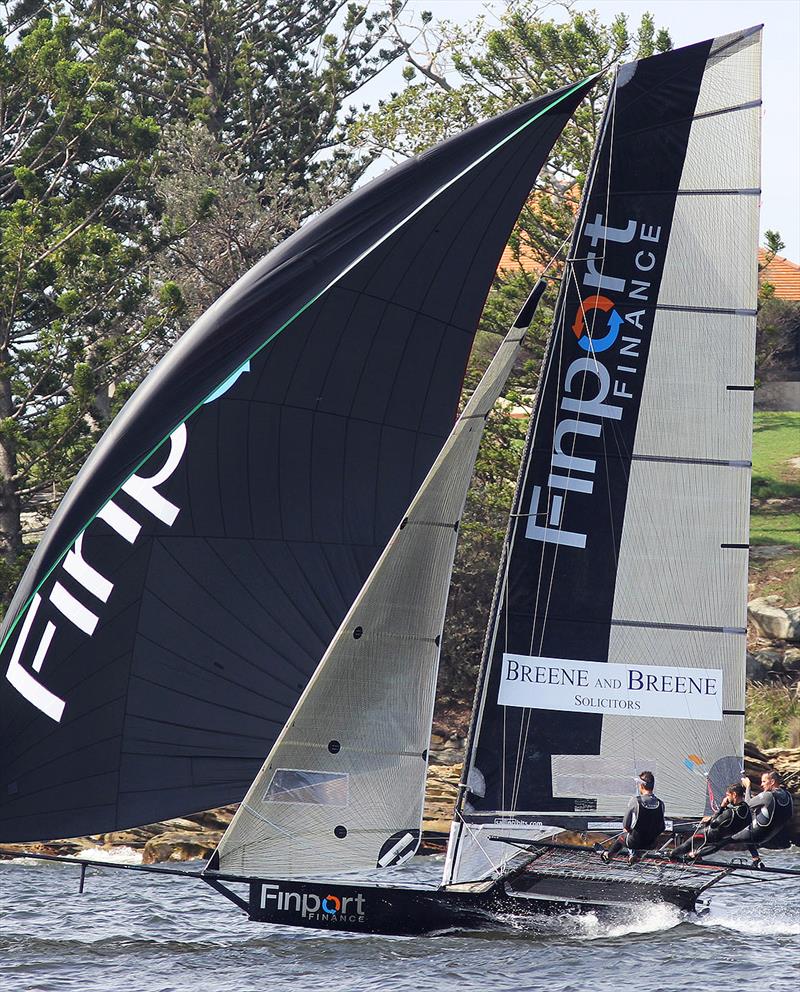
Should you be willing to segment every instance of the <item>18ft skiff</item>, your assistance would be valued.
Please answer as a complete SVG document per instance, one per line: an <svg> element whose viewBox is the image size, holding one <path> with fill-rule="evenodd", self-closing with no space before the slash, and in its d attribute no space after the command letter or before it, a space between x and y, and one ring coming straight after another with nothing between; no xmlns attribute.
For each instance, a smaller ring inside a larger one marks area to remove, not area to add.
<svg viewBox="0 0 800 992"><path fill-rule="evenodd" d="M417 852L441 636L459 525L483 427L513 365L542 287L528 301L452 430L464 367L499 255L551 147L596 76L479 125L386 174L304 227L226 293L160 363L117 418L68 492L23 578L2 629L0 838L16 842L109 831L246 798L205 871L161 869L203 879L259 921L373 932L410 933L494 924L497 914L615 909L660 898L692 910L700 893L732 870L730 865L675 866L654 855L638 865L601 867L590 851L552 841L561 830L616 830L640 770L652 769L671 817L692 821L713 810L742 763L748 521L759 190L760 29L752 29L620 67L613 83L564 270L553 332L525 448L489 626L465 766L441 888L387 885L379 875ZM370 881L352 880L354 870L378 872Z"/></svg>

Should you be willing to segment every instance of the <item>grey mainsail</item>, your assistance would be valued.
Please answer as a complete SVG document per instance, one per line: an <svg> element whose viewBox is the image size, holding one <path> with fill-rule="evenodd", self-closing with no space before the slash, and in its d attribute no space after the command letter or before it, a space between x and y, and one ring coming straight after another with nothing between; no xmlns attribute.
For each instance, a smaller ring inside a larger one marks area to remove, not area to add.
<svg viewBox="0 0 800 992"><path fill-rule="evenodd" d="M515 326L504 339L427 476L341 626L220 843L213 865L224 871L262 873L281 877L347 869L385 867L403 862L416 851L420 837L429 738L433 712L442 628L460 521L484 425L517 357L530 309L527 305Z"/></svg>
<svg viewBox="0 0 800 992"><path fill-rule="evenodd" d="M445 882L481 877L498 869L511 849L486 839L503 823L527 823L526 835L607 826L621 817L640 770L652 769L670 816L698 817L712 810L740 771L743 741L745 626L753 372L757 283L760 98L760 29L752 29L621 67L613 88L565 274L549 355L529 434L490 627L460 804L454 819Z"/></svg>

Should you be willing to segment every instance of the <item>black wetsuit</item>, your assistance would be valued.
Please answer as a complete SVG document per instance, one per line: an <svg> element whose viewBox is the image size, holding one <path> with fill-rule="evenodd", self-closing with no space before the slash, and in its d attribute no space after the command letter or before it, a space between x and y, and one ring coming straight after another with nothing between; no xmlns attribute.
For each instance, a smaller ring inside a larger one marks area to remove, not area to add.
<svg viewBox="0 0 800 992"><path fill-rule="evenodd" d="M758 858L758 845L763 844L780 832L793 816L793 803L791 794L782 786L773 790L765 790L747 801L748 808L751 815L751 822L742 829L733 834L722 843L718 843L713 847L704 851L704 854L710 854L729 843L742 843L747 845L752 857Z"/></svg>
<svg viewBox="0 0 800 992"><path fill-rule="evenodd" d="M608 851L609 856L613 856L624 847L631 851L648 850L665 828L664 814L665 810L664 803L653 794L644 794L631 799L623 824L625 832L616 839Z"/></svg>
<svg viewBox="0 0 800 992"><path fill-rule="evenodd" d="M680 855L691 852L697 855L709 845L723 843L730 839L736 833L749 827L751 818L751 809L743 798L740 802L726 804L706 823L701 825L688 840L676 847L674 853Z"/></svg>

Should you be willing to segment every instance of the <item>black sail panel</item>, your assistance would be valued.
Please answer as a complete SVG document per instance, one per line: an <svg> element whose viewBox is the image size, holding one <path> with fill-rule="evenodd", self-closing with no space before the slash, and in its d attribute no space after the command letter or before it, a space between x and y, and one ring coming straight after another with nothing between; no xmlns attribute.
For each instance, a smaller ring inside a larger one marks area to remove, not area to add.
<svg viewBox="0 0 800 992"><path fill-rule="evenodd" d="M527 441L487 644L461 808L455 822L449 878L463 879L491 866L470 833L511 817L581 828L604 817L618 820L635 788L636 771L658 765L656 779L670 814L697 816L710 811L741 762L746 559L733 559L737 549L746 548L750 432L749 394L740 387L752 381L758 178L759 31L754 29L622 66L612 90L565 273L555 326ZM737 236L724 241L712 222L718 216Z"/></svg>
<svg viewBox="0 0 800 992"><path fill-rule="evenodd" d="M63 500L15 595L3 627L0 690L0 838L10 842L105 831L236 801L249 785L345 614L451 429L474 332L501 251L543 162L591 80L586 80L477 126L381 176L310 223L269 255L210 308L148 377L104 436Z"/></svg>

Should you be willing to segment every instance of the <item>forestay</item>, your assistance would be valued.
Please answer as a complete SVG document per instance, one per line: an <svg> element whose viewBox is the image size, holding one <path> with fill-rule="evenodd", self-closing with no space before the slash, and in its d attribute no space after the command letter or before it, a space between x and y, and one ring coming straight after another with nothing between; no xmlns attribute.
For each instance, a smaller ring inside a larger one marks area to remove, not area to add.
<svg viewBox="0 0 800 992"><path fill-rule="evenodd" d="M394 865L406 860L417 848L420 837L429 738L433 712L441 637L459 524L484 425L510 371L525 331L518 325L504 339L428 475L342 625L223 838L211 865L227 872L244 872L277 877Z"/></svg>
<svg viewBox="0 0 800 992"><path fill-rule="evenodd" d="M528 832L610 825L621 817L641 769L651 769L670 817L698 817L716 807L728 782L738 780L742 763L749 497L758 233L760 92L760 29L753 29L621 67L613 87L566 269L551 347L528 438L490 629L465 779L467 788L453 827L446 880L482 876L501 863L504 847L484 840L503 820L529 823Z"/></svg>

